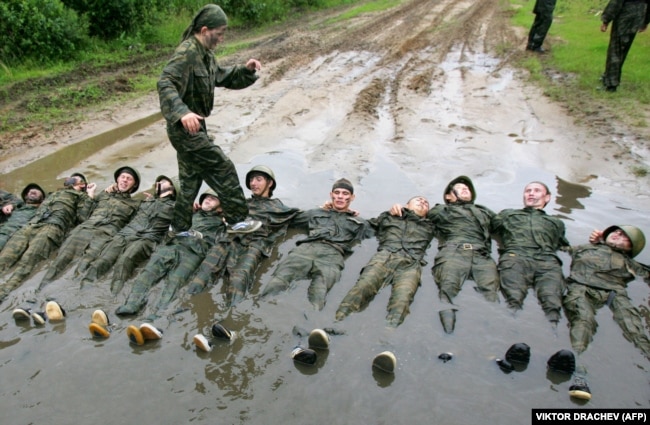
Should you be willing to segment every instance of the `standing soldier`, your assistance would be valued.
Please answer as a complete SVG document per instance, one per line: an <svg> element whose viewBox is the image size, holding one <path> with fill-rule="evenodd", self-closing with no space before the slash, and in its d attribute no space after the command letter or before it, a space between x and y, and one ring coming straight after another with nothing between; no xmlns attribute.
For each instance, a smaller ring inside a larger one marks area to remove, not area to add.
<svg viewBox="0 0 650 425"><path fill-rule="evenodd" d="M544 208L551 199L550 190L543 182L531 182L524 188L524 209L506 209L497 214L491 221L491 231L499 243L499 269L501 289L509 308L520 311L530 286L535 289L538 300L547 318L555 329L561 316L562 298L565 287L561 261L557 255L558 250L569 246L565 233L565 225L561 220L546 214Z"/></svg>
<svg viewBox="0 0 650 425"><path fill-rule="evenodd" d="M35 214L38 208L46 197L45 191L38 185L34 183L29 183L23 190L21 194L23 204L14 209L6 222L0 224L0 252L11 236L18 230L28 223Z"/></svg>
<svg viewBox="0 0 650 425"><path fill-rule="evenodd" d="M3 272L17 263L15 270L9 279L0 286L0 302L14 289L19 286L40 263L45 260L60 246L70 229L87 219L92 210L93 201L86 192L86 186L90 191L94 190L94 183L86 185L86 181L79 174L65 179L63 188L49 195L41 205L32 219L11 237L0 254L0 272Z"/></svg>
<svg viewBox="0 0 650 425"><path fill-rule="evenodd" d="M301 210L285 206L281 200L271 197L278 184L274 173L269 167L262 165L256 165L246 174L246 187L252 191L252 196L247 199L250 217L263 223L262 227L253 233L228 235L222 238L211 248L192 281L189 288L189 293L196 293L202 291L205 287L214 283L219 277L224 269L227 273L224 279L224 292L226 292L227 305L230 306L242 300L253 284L256 270L263 259L269 257L273 248L286 233L291 221Z"/></svg>
<svg viewBox="0 0 650 425"><path fill-rule="evenodd" d="M77 269L81 272L85 271L84 281L94 281L101 277L113 266L114 270L111 286L111 293L118 294L126 281L131 277L135 268L150 257L157 244L161 242L168 230L173 214L174 205L178 188L177 180L162 175L157 177L155 181L153 198L142 201L136 214L131 221L116 234L112 241L103 248L97 257L93 258L86 253Z"/></svg>
<svg viewBox="0 0 650 425"><path fill-rule="evenodd" d="M620 83L622 68L625 60L637 33L645 31L650 20L650 0L610 0L601 16L602 24L600 30L605 33L611 21L612 25L607 55L605 71L602 77L602 82L606 91L615 92Z"/></svg>
<svg viewBox="0 0 650 425"><path fill-rule="evenodd" d="M60 276L72 261L81 257L87 252L94 257L107 244L120 229L126 225L138 209L140 201L134 199L130 196L137 191L140 183L140 175L133 167L125 166L117 169L114 174L115 182L95 197L95 187L88 190L89 197L94 198L94 208L90 217L72 231L59 251L58 255L50 266L39 287L40 290L48 283Z"/></svg>
<svg viewBox="0 0 650 425"><path fill-rule="evenodd" d="M535 18L530 30L526 50L532 51L538 53L546 53L543 47L543 43L550 28L553 20L553 14L556 4L556 0L536 0L533 12L535 14Z"/></svg>
<svg viewBox="0 0 650 425"><path fill-rule="evenodd" d="M227 222L232 225L228 231L243 233L255 231L262 223L247 220L248 210L244 194L239 182L234 164L208 136L205 120L212 112L216 86L231 89L243 89L253 84L257 79L256 71L262 68L260 62L250 58L244 66L220 67L214 58L214 49L223 39L227 26L227 17L221 8L214 4L208 4L197 13L183 34L181 43L164 69L157 85L162 113L166 120L168 137L177 154L181 189L176 203L172 227L172 232L183 232L189 230L192 224L192 205L204 181L219 195Z"/></svg>

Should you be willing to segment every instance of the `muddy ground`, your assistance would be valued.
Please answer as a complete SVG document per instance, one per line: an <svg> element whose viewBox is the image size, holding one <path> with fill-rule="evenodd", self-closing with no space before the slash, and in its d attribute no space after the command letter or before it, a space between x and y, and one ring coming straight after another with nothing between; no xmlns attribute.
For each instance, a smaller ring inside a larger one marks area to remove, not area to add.
<svg viewBox="0 0 650 425"><path fill-rule="evenodd" d="M567 397L571 378L548 374L545 361L558 349L570 348L566 318L553 333L531 291L520 314L512 316L503 303L487 303L466 283L456 301L459 311L455 334L443 334L437 314L442 308L430 270L437 244L430 247L420 289L405 322L397 329L386 328L383 321L389 290L382 291L366 310L334 325L335 309L377 247L373 239L360 244L346 262L341 282L334 286L322 311L312 311L307 303L305 282L269 301L257 297L273 269L301 235L291 234L261 267L249 298L234 308L226 308L218 284L208 292L191 297L181 291L178 301L154 324L165 331L163 341L139 347L127 344L125 328L146 318L150 310L128 321L112 315L127 294L111 297L104 280L80 287L71 271L39 293L33 292L45 272L41 269L0 306L0 368L3 374L0 408L13 423L69 424L71 419L107 423L288 423L368 423L527 424L535 407L649 408L648 361L621 334L606 308L597 315L599 326L595 341L581 360L586 366L594 398L586 405ZM441 203L443 186L461 173L472 177L478 190L478 202L496 210L521 207L521 190L529 180L542 180L550 186L554 196L546 211L564 220L571 243L583 243L592 229L620 222L637 224L650 236L647 218L649 179L633 170L650 166L646 129L613 119L605 104L572 109L553 103L512 64L524 51L526 30L512 28L499 0L413 0L387 11L329 24L331 12L255 39L254 48L223 60L235 63L257 56L263 63L260 81L244 91L218 91L208 130L236 165L241 178L253 164L271 165L279 183L274 195L290 205L308 209L323 202L335 178L347 176L356 186L354 206L369 218L417 193ZM35 124L6 140L0 164L4 186L17 192L30 180L55 190L63 176L79 169L102 187L109 184L115 167L127 163L139 168L146 188L158 174L176 174L176 160L158 113L157 95L87 111L88 121L43 130ZM292 328L335 327L341 331L313 369L294 365L288 354L300 340ZM28 304L38 309L46 298L54 298L68 309L66 322L38 327L10 320L11 309ZM232 343L218 343L211 354L198 353L190 342L196 332L206 332L217 319L239 335ZM528 342L534 352L528 369L505 374L494 363L514 342ZM115 322L109 340L90 339L86 325L94 308L104 308ZM374 374L369 367L375 353L389 349L398 356L398 371L391 377ZM647 286L641 280L630 285L630 296L650 325ZM455 358L444 364L436 356L450 350ZM650 264L648 248L637 259ZM566 274L570 258L561 253Z"/></svg>

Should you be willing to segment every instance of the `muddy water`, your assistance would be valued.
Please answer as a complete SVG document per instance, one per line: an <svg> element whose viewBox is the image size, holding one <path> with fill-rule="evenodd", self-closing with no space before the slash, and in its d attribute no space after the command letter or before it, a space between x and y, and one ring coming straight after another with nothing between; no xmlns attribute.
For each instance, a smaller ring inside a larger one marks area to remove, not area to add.
<svg viewBox="0 0 650 425"><path fill-rule="evenodd" d="M384 289L365 311L333 324L335 309L377 247L374 240L363 241L348 260L341 281L333 288L323 311L314 311L306 300L306 282L298 282L292 290L265 301L257 297L273 269L301 235L292 233L260 270L250 298L227 310L219 286L192 298L182 295L155 324L165 332L163 340L137 348L126 341L125 328L150 314L146 309L136 320L121 320L112 313L126 296L111 297L105 280L81 287L70 272L37 295L33 291L45 271L38 272L0 306L0 368L2 375L0 406L5 423L210 423L284 424L289 423L360 423L529 424L531 407L581 407L568 397L569 378L547 374L546 361L555 351L570 347L565 318L554 334L531 292L521 312L514 318L501 303L487 304L467 283L456 301L459 310L455 334L445 335L437 317L441 306L430 271L437 245L430 248L421 288L403 325L393 330L383 326L389 291ZM443 184L459 174L471 175L478 190L478 202L496 210L520 207L522 187L530 180L545 181L555 194L546 211L565 220L569 241L584 244L590 231L614 223L635 223L649 235L647 184L628 175L623 166L608 161L610 154L584 144L595 137L586 129L574 126L558 107L547 104L537 92L520 84L513 71L495 69L497 62L486 56L452 54L440 67L428 96L403 90L393 96L385 95L375 121L369 122L349 112L354 96L374 78L390 78L388 70L374 70L372 54L358 52L319 59L301 71L282 81L220 96L208 127L235 162L240 176L256 163L273 167L279 183L275 194L287 204L309 209L325 201L333 180L344 175L356 182L354 207L369 218L417 193L427 196L433 203L442 201ZM113 170L124 162L140 168L144 188L159 174L175 174L175 154L166 141L163 123L159 121L77 157L84 145L46 157L49 166L34 164L6 177L16 188L31 179L50 182L78 169L102 186L109 185ZM603 309L597 316L600 325L594 343L582 357L594 397L588 408L649 407L648 361L622 337L609 312ZM340 334L333 337L330 352L321 352L315 368L295 365L288 355L294 346L304 341L293 328L334 327ZM48 297L56 298L69 312L66 322L39 327L13 322L10 311L19 305L39 308ZM532 360L526 370L505 375L494 363L515 342L527 342L532 348ZM216 319L237 333L231 343L218 341L210 354L197 352L190 343L195 332L207 332ZM105 308L114 324L109 340L92 340L86 328L94 308ZM370 368L373 356L386 349L395 352L399 366L394 376L379 375ZM630 297L647 311L648 287L640 281L631 284ZM453 359L445 364L436 357L442 352L453 352ZM637 258L650 264L650 248ZM612 140L614 151L630 141ZM154 302L160 290L156 287L150 296Z"/></svg>

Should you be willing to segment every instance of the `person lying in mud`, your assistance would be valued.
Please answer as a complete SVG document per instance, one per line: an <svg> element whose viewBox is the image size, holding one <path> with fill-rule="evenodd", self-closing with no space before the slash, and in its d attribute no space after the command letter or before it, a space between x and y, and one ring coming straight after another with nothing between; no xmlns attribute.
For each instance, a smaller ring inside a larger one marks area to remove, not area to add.
<svg viewBox="0 0 650 425"><path fill-rule="evenodd" d="M565 285L561 261L556 251L569 247L569 243L565 236L565 225L560 219L547 215L544 210L551 198L550 189L543 183L534 181L525 186L523 197L524 209L504 209L491 219L491 232L499 244L499 268L501 291L505 297L509 308L515 311L521 309L529 287L534 287L539 302L547 318L555 329L561 316L562 301Z"/></svg>
<svg viewBox="0 0 650 425"><path fill-rule="evenodd" d="M466 279L472 279L476 284L475 289L483 295L485 299L491 302L498 302L499 276L495 262L491 256L490 222L495 213L489 209L474 203L477 195L472 180L466 176L458 176L447 184L443 193L444 204L437 204L428 212L427 217L433 225L438 243L438 249L432 270L440 300L447 305L453 305L453 301L460 291ZM457 307L440 310L439 316L446 333L453 333L455 327ZM390 210L393 214L400 215L401 205L396 205Z"/></svg>
<svg viewBox="0 0 650 425"><path fill-rule="evenodd" d="M409 308L420 285L422 266L426 264L423 258L434 234L434 226L427 218L429 203L427 199L421 196L415 196L409 200L401 210L399 215L392 215L390 211L384 212L377 217L369 220L379 244L377 251L363 269L356 283L344 297L335 314L336 321L342 320L351 313L361 311L369 304L383 286L392 285L392 291L387 310L386 323L391 327L398 327L409 313Z"/></svg>
<svg viewBox="0 0 650 425"><path fill-rule="evenodd" d="M91 214L94 202L86 192L86 188L91 192L96 188L94 183L87 184L82 174L78 174L65 178L63 188L51 193L38 208L33 218L23 227L14 233L0 253L0 273L16 265L12 275L0 285L0 301L6 298L10 292L21 284L41 262L45 260L60 247L67 233L73 228L87 219Z"/></svg>
<svg viewBox="0 0 650 425"><path fill-rule="evenodd" d="M96 258L88 254L84 255L77 268L77 273L85 273L82 282L91 282L100 278L113 268L113 274L111 282L111 291L114 295L120 292L125 282L132 277L136 267L144 263L151 255L155 248L167 234L172 219L175 201L179 188L177 179L161 175L156 178L154 185L153 195L145 192L146 199L142 201L135 215L126 226L121 229L108 244L103 247Z"/></svg>
<svg viewBox="0 0 650 425"><path fill-rule="evenodd" d="M213 284L225 273L222 291L226 293L226 302L229 307L242 300L251 288L255 277L255 273L262 260L269 257L273 249L281 239L285 236L290 223L301 210L285 206L281 200L273 198L273 193L277 186L277 180L272 169L263 165L258 165L251 168L246 175L246 185L253 195L247 199L249 214L253 219L262 222L261 228L252 233L224 235L209 251L199 268L188 288L189 293L194 294L202 291Z"/></svg>
<svg viewBox="0 0 650 425"><path fill-rule="evenodd" d="M99 194L95 196L95 188L89 189L87 194L93 199L94 205L92 213L88 219L71 231L61 247L57 256L50 266L39 286L39 290L62 274L72 261L87 255L91 258L95 258L106 244L111 241L113 237L121 228L125 226L134 215L139 207L140 201L132 198L132 194L138 190L140 183L140 174L133 168L126 165L117 169L114 173L115 182Z"/></svg>
<svg viewBox="0 0 650 425"><path fill-rule="evenodd" d="M12 213L14 209L20 206L22 202L21 198L10 192L0 189L0 224L8 220Z"/></svg>
<svg viewBox="0 0 650 425"><path fill-rule="evenodd" d="M353 245L362 240L373 236L373 230L366 220L358 217L356 212L350 209L350 204L355 199L353 184L343 177L335 182L330 193L331 208L317 208L302 212L295 217L292 226L307 227L308 236L297 242L297 246L291 250L287 256L275 269L270 280L263 290L262 297L277 294L288 289L293 281L301 279L312 279L308 291L308 298L311 304L319 310L324 307L327 293L340 278L346 256L351 254Z"/></svg>
<svg viewBox="0 0 650 425"><path fill-rule="evenodd" d="M27 224L35 215L38 208L42 203L46 196L45 192L37 183L30 183L22 190L21 195L22 203L14 209L6 222L0 224L0 251L2 250L11 236L18 230Z"/></svg>
<svg viewBox="0 0 650 425"><path fill-rule="evenodd" d="M596 230L592 232L589 239L591 243L569 248L572 259L566 294L563 299L563 305L569 322L571 346L578 356L586 350L597 330L596 311L604 306L608 306L613 314L613 318L622 330L625 338L633 343L650 360L650 341L647 335L641 313L631 302L627 292L627 285L639 277L643 278L650 284L650 267L633 260L645 247L645 236L639 228L631 225L613 225L602 231ZM589 390L584 379L585 369L578 366L578 376L576 380L576 387L583 386L581 393L576 395L582 398L590 397Z"/></svg>
<svg viewBox="0 0 650 425"><path fill-rule="evenodd" d="M202 194L199 199L200 209L194 213L192 227L189 231L182 233L177 233L164 245L158 246L145 266L135 277L130 293L123 304L116 309L116 315L133 315L138 313L147 302L148 294L151 288L162 279L165 278L165 286L151 318L156 318L158 311L165 308L175 297L179 288L186 283L204 259L207 253L214 243L226 230L222 214L221 203L216 193L210 189Z"/></svg>

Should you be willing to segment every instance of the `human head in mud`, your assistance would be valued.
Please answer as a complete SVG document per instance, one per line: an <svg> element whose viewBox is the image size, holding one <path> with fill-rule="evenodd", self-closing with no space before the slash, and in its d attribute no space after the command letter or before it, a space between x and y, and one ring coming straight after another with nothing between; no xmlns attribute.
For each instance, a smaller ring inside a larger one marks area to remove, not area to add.
<svg viewBox="0 0 650 425"><path fill-rule="evenodd" d="M223 10L218 6L214 4L208 4L201 9L194 17L192 21L183 34L182 39L185 40L191 36L196 37L206 49L211 50L215 48L217 44L222 41L226 31L228 22L227 17Z"/></svg>
<svg viewBox="0 0 650 425"><path fill-rule="evenodd" d="M641 252L645 246L645 237L642 231L638 227L629 225L613 225L604 230L602 237L604 243L618 251L622 252L633 258Z"/></svg>
<svg viewBox="0 0 650 425"><path fill-rule="evenodd" d="M465 176L459 176L449 182L445 189L443 197L446 204L456 204L473 203L476 198L476 192L470 178Z"/></svg>
<svg viewBox="0 0 650 425"><path fill-rule="evenodd" d="M428 201L426 197L420 196L414 196L406 203L405 208L406 208L413 212L417 215L421 217L426 217L430 206Z"/></svg>
<svg viewBox="0 0 650 425"><path fill-rule="evenodd" d="M541 182L537 181L533 181L526 185L523 196L524 205L526 208L543 209L547 205L551 198L551 193L547 185Z"/></svg>
<svg viewBox="0 0 650 425"><path fill-rule="evenodd" d="M46 196L45 192L38 184L34 183L30 183L22 190L21 197L26 205L40 205L43 201Z"/></svg>
<svg viewBox="0 0 650 425"><path fill-rule="evenodd" d="M273 196L273 192L277 185L276 179L274 173L271 168L263 165L256 165L246 175L246 186L253 194L253 196L265 197L269 198Z"/></svg>
<svg viewBox="0 0 650 425"><path fill-rule="evenodd" d="M353 185L348 179L342 178L334 182L330 195L332 208L336 211L341 212L345 212L349 211L350 204L355 198Z"/></svg>
<svg viewBox="0 0 650 425"><path fill-rule="evenodd" d="M87 182L83 176L83 175L76 173L68 177L64 181L64 189L72 189L78 191L86 191L87 186Z"/></svg>
<svg viewBox="0 0 650 425"><path fill-rule="evenodd" d="M154 186L155 193L155 197L160 198L170 197L174 200L177 196L179 185L177 178L170 178L164 175L161 175L156 178Z"/></svg>
<svg viewBox="0 0 650 425"><path fill-rule="evenodd" d="M205 212L209 212L213 211L219 213L223 212L220 201L216 192L211 189L207 189L199 198L199 202L201 210Z"/></svg>
<svg viewBox="0 0 650 425"><path fill-rule="evenodd" d="M140 182L140 176L138 172L133 168L128 166L124 166L117 169L114 174L115 182L114 188L118 191L124 193L134 193L138 190Z"/></svg>

